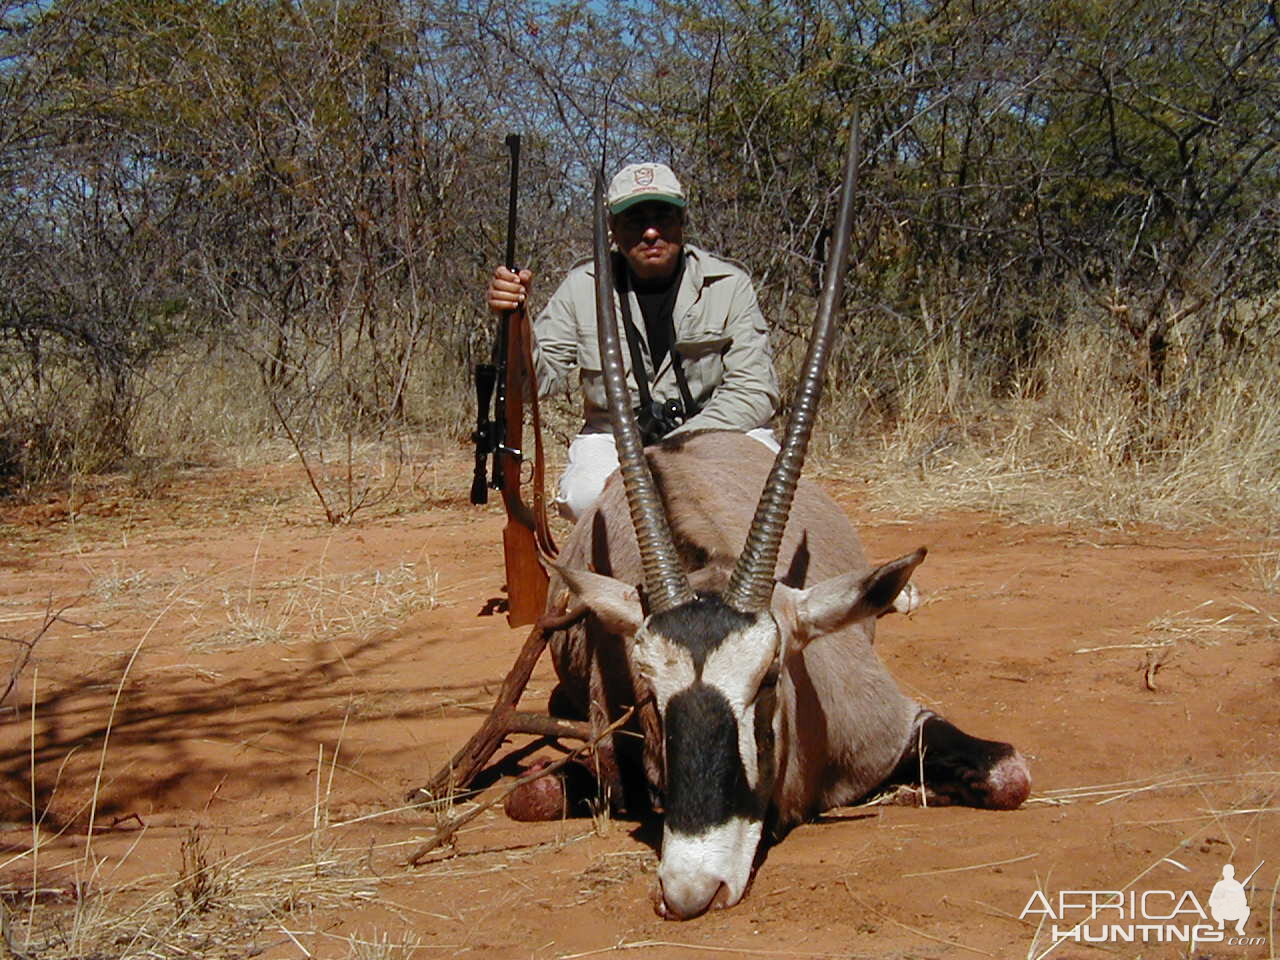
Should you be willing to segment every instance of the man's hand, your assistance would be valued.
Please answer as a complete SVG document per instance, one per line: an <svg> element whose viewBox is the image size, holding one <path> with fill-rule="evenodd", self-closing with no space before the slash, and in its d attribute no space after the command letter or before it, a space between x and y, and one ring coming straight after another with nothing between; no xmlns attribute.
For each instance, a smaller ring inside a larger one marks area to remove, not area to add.
<svg viewBox="0 0 1280 960"><path fill-rule="evenodd" d="M488 307L496 314L502 314L518 308L525 302L532 280L532 273L528 270L521 270L518 274L502 266L498 266L495 271L487 289L486 300Z"/></svg>

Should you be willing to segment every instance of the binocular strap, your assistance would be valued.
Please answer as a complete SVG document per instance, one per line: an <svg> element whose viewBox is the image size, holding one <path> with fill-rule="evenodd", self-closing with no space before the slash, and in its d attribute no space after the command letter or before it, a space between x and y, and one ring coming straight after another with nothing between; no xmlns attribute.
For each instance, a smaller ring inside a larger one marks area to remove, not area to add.
<svg viewBox="0 0 1280 960"><path fill-rule="evenodd" d="M623 321L624 331L632 361L632 370L640 397L641 409L652 410L652 397L639 340L640 334L633 321L630 307L629 286L629 275L625 266L615 272ZM669 338L669 351L674 372L683 403L685 419L692 416L697 412L684 372L680 354L676 347L673 311L667 308L660 319L666 325ZM682 272L682 268L675 281L678 285Z"/></svg>

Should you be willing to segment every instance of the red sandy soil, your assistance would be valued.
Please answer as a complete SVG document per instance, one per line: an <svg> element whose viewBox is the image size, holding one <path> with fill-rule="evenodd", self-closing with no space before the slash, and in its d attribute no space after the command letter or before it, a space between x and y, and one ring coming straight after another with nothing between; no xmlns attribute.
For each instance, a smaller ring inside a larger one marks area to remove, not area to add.
<svg viewBox="0 0 1280 960"><path fill-rule="evenodd" d="M327 527L296 466L189 471L143 500L117 480L31 506L0 508L0 637L31 640L47 608L61 613L40 638L0 714L0 883L20 948L33 899L37 931L69 926L78 902L116 933L91 956L219 956L738 957L1273 957L1280 948L1276 887L1280 879L1280 599L1255 572L1263 541L1247 532L1028 526L968 513L894 523L864 511L857 481L825 481L861 527L869 555L884 560L926 543L931 554L915 578L927 602L914 616L881 620L878 647L906 691L975 735L1014 742L1030 760L1033 800L1014 813L882 806L836 809L771 849L742 905L686 923L663 923L651 909L655 827L613 818L516 825L493 807L420 868L403 863L431 835L436 816L403 803L474 731L525 636L491 611L502 590L499 508L465 504L470 468L456 452L437 466L431 488L415 487L339 528ZM1265 859L1250 888L1248 934L1260 943L1058 945L1025 908L1037 889L1054 905L1061 890L1189 890L1203 906L1228 861L1242 878ZM554 681L544 659L523 702L541 707ZM129 924L160 932L147 949L130 942ZM418 949L354 952L352 938ZM43 844L31 857L33 796ZM209 866L204 887L190 878L197 860Z"/></svg>

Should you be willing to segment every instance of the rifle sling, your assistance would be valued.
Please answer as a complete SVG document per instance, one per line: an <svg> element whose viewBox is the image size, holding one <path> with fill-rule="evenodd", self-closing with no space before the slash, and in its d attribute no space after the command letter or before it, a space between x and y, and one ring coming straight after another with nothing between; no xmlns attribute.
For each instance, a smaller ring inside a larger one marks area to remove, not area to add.
<svg viewBox="0 0 1280 960"><path fill-rule="evenodd" d="M530 415L534 444L534 459L532 483L533 509L535 524L535 538L544 567L558 557L558 549L550 530L546 506L545 485L545 461L538 392L532 356L532 330L526 314L522 312L523 321L520 341L523 367L529 374L530 398Z"/></svg>

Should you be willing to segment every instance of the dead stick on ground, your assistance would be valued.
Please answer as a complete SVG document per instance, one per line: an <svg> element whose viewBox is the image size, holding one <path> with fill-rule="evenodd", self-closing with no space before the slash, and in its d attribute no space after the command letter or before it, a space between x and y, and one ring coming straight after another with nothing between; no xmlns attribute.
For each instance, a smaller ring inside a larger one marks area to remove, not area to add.
<svg viewBox="0 0 1280 960"><path fill-rule="evenodd" d="M440 769L425 786L410 791L405 799L411 802L427 799L438 800L448 793L466 788L510 733L527 733L551 737L563 736L586 739L592 735L588 724L518 712L516 707L547 644L550 634L571 625L587 613L586 605L579 605L565 614L544 616L535 624L502 684L490 713L479 729L445 766Z"/></svg>
<svg viewBox="0 0 1280 960"><path fill-rule="evenodd" d="M34 636L29 639L5 636L0 636L0 641L6 641L16 645L21 649L13 662L6 685L0 693L0 705L4 704L17 685L19 677L31 659L35 648L56 622L71 623L78 626L93 628L88 624L76 624L63 618L63 614L72 607L72 603L65 605L55 613L52 609L51 600L46 606L42 624Z"/></svg>
<svg viewBox="0 0 1280 960"><path fill-rule="evenodd" d="M1153 650L1147 653L1143 667L1144 673L1144 684L1147 690L1156 692L1155 674L1170 658L1167 652L1163 650L1158 653Z"/></svg>
<svg viewBox="0 0 1280 960"><path fill-rule="evenodd" d="M412 854L405 862L407 866L418 866L427 855L450 840L457 831L480 814L500 802L517 789L542 777L553 773L585 752L591 750L630 720L635 708L630 706L620 717L578 748L563 757L520 778L499 794L466 813L451 819L437 829L435 836Z"/></svg>

